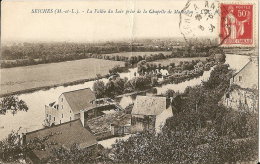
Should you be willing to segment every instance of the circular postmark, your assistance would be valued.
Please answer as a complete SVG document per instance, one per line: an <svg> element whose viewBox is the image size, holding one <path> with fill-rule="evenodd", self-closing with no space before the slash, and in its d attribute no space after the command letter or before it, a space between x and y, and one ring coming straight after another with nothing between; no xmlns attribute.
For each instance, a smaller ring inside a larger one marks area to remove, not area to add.
<svg viewBox="0 0 260 164"><path fill-rule="evenodd" d="M182 10L180 14L180 19L179 26L181 33L183 36L187 44L199 44L201 43L208 46L218 46L219 42L218 40L219 38L218 24L219 18L219 6L218 2L214 1L206 1L188 0L185 6Z"/></svg>

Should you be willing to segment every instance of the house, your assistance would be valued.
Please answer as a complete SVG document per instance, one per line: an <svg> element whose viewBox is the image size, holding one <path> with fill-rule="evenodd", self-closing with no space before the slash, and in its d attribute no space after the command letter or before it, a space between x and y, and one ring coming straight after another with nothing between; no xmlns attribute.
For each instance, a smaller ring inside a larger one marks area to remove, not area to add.
<svg viewBox="0 0 260 164"><path fill-rule="evenodd" d="M233 109L237 111L247 111L255 113L259 112L258 111L258 62L256 57L252 58L251 58L249 62L238 72L230 79L230 86L229 88L224 95L219 103L229 108Z"/></svg>
<svg viewBox="0 0 260 164"><path fill-rule="evenodd" d="M113 121L110 125L111 132L113 136L121 136L126 134L130 134L131 132L131 115L129 114L125 114L123 115L116 120Z"/></svg>
<svg viewBox="0 0 260 164"><path fill-rule="evenodd" d="M106 114L90 119L85 119L84 116L84 111L81 111L81 119L83 123L84 121L84 126L91 131L91 133L98 139L96 140L101 140L109 138L120 135L129 134L130 132L131 115L126 113L122 111L116 111L112 113Z"/></svg>
<svg viewBox="0 0 260 164"><path fill-rule="evenodd" d="M80 118L80 110L84 110L89 111L88 115L90 116L88 117L93 117L93 115L95 115L93 108L96 107L94 101L96 98L94 92L89 88L84 88L86 89L81 89L62 93L59 97L57 102L50 103L49 105L45 105L45 111L46 125L49 126L55 125L74 120Z"/></svg>
<svg viewBox="0 0 260 164"><path fill-rule="evenodd" d="M166 97L145 96L137 96L131 114L132 115L131 120L131 126L132 132L151 131L153 131L160 132L162 127L164 124L167 118L173 116L171 106L167 107L166 98Z"/></svg>
<svg viewBox="0 0 260 164"><path fill-rule="evenodd" d="M52 151L53 149L62 147L68 150L73 146L75 146L79 149L90 149L94 151L97 147L97 141L95 136L91 133L84 127L83 127L80 119L77 119L70 122L68 122L38 130L22 134L21 138L22 144L27 144L32 143L35 147L31 152L27 154L27 159L32 163L45 163L48 158L52 155L53 155Z"/></svg>
<svg viewBox="0 0 260 164"><path fill-rule="evenodd" d="M223 54L217 53L213 55L213 57L214 61L218 62L222 62L225 61L225 55Z"/></svg>
<svg viewBox="0 0 260 164"><path fill-rule="evenodd" d="M110 110L118 111L123 110L122 107L117 104L113 99L107 98L96 99L94 92L90 89L88 88L84 88L86 89L83 89L67 92L62 93L59 97L57 102L50 103L50 104L45 106L45 115L46 113L45 120L45 124L46 126L50 126L55 125L74 120L80 118L80 111L84 110L84 115L85 119L91 119L100 116L104 114Z"/></svg>
<svg viewBox="0 0 260 164"><path fill-rule="evenodd" d="M242 88L258 89L258 62L257 57L251 57L249 62L238 72L230 79L230 83L231 85L234 84L240 86Z"/></svg>
<svg viewBox="0 0 260 164"><path fill-rule="evenodd" d="M257 113L258 111L258 90L254 90L245 88L240 88L240 87L236 85L232 85L221 99L220 103L228 108L235 109L233 110L240 111L246 111L254 113Z"/></svg>

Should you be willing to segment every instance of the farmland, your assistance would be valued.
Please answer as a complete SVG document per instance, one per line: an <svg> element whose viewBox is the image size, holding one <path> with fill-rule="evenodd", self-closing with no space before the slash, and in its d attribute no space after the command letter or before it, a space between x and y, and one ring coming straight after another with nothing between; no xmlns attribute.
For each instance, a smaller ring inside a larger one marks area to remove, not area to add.
<svg viewBox="0 0 260 164"><path fill-rule="evenodd" d="M62 84L74 81L85 79L95 78L97 74L104 75L108 74L110 69L117 65L123 66L125 62L115 61L110 61L106 60L89 58L89 59L76 60L72 61L56 63L44 64L35 65L31 66L19 67L2 69L0 70L1 76L1 95L13 92L24 90L29 90L29 89Z"/></svg>
<svg viewBox="0 0 260 164"><path fill-rule="evenodd" d="M155 51L153 52L125 52L119 53L105 54L103 55L110 56L118 56L122 57L120 56L124 57L139 56L143 56L141 57L146 56L157 54L162 53L165 55L169 55L173 52L169 51Z"/></svg>
<svg viewBox="0 0 260 164"><path fill-rule="evenodd" d="M151 63L160 64L163 66L169 65L171 63L175 63L175 65L178 65L181 61L184 62L186 61L189 62L193 60L207 61L206 60L207 57L194 57L190 58L172 58L160 60L154 61Z"/></svg>
<svg viewBox="0 0 260 164"><path fill-rule="evenodd" d="M84 59L64 62L44 64L41 64L30 66L0 69L1 77L1 95L28 90L36 88L41 88L55 86L77 81L95 78L97 74L104 75L108 74L110 69L117 65L123 66L125 62L119 61L105 60L101 59L90 58ZM128 52L108 54L102 54L102 55L131 57L132 56L149 56L155 54L163 53L165 56L172 53L168 51L157 51L155 52ZM181 61L204 60L207 58L203 57L195 57L193 58L172 58L154 61L154 63L165 65L174 62L177 64Z"/></svg>

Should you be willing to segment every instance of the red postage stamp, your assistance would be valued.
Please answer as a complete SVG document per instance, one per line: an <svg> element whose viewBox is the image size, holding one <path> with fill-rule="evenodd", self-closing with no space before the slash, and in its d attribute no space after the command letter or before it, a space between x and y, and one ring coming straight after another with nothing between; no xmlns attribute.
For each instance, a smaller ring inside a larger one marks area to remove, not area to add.
<svg viewBox="0 0 260 164"><path fill-rule="evenodd" d="M253 15L254 17L253 10L253 5L251 4L220 4L221 17L220 22L220 37L223 45L247 45L249 46L254 44L254 39L253 34L254 36L254 31L253 20L254 22Z"/></svg>

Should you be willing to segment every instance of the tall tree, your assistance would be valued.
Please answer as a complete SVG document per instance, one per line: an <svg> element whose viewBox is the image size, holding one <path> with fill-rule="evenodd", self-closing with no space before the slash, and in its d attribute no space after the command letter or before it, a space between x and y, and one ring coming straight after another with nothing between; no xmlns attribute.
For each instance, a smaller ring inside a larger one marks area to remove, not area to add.
<svg viewBox="0 0 260 164"><path fill-rule="evenodd" d="M105 85L103 81L97 80L99 81L94 82L93 86L93 90L95 93L97 98L101 98L105 96L106 90L106 89Z"/></svg>

